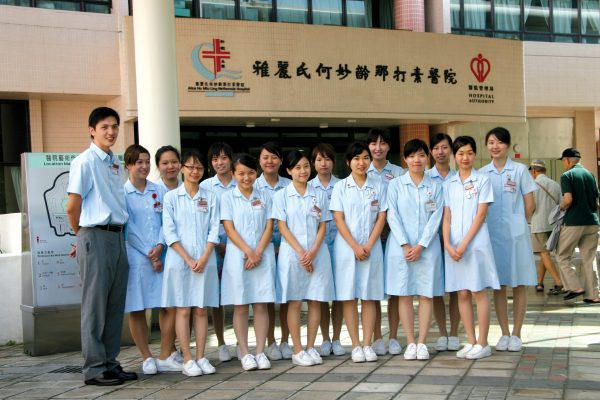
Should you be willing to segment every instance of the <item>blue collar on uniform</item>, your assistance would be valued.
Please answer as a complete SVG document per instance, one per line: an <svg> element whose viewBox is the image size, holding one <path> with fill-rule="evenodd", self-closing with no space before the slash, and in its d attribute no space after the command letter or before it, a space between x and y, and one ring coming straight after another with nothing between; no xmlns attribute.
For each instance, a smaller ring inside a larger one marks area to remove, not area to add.
<svg viewBox="0 0 600 400"><path fill-rule="evenodd" d="M179 188L173 189L177 191L177 195L180 196L186 196L191 198L194 200L199 197L201 196L201 191L200 187L199 189L195 196L192 198L187 192L184 184L182 184L178 187Z"/></svg>
<svg viewBox="0 0 600 400"><path fill-rule="evenodd" d="M474 182L478 180L478 178L479 172L474 168L472 168L471 173L469 177L464 183L469 182ZM457 171L455 175L454 175L449 178L449 182L452 182L457 181L455 182L461 183L460 179L460 175L458 171Z"/></svg>
<svg viewBox="0 0 600 400"><path fill-rule="evenodd" d="M102 161L106 161L107 156L108 157L110 162L112 162L112 158L113 154L112 152L107 153L105 152L101 149L93 142L91 142L90 148Z"/></svg>
<svg viewBox="0 0 600 400"><path fill-rule="evenodd" d="M392 172L391 164L389 160L388 159L386 163L384 166L381 171L380 173L371 161L371 163L367 171L367 173L372 172L376 172L374 173L380 174L384 172Z"/></svg>
<svg viewBox="0 0 600 400"><path fill-rule="evenodd" d="M215 175L207 180L209 180L211 186L220 186L223 188L227 189L231 187L235 187L236 186L236 182L235 179L232 178L232 179L227 186L224 186L220 180L217 175Z"/></svg>
<svg viewBox="0 0 600 400"><path fill-rule="evenodd" d="M270 186L264 177L264 174L261 174L255 183L259 188L265 188L265 187L271 190L283 188L287 186L282 184L282 177L278 175L278 179L277 183L274 188Z"/></svg>
<svg viewBox="0 0 600 400"><path fill-rule="evenodd" d="M414 185L414 183L411 178L409 173L407 172L399 177L401 183L405 185ZM432 178L430 177L426 174L425 173L423 179L421 182L417 187L431 187L432 185Z"/></svg>
<svg viewBox="0 0 600 400"><path fill-rule="evenodd" d="M259 190L253 187L253 190L249 199L246 198L241 192L238 186L236 185L232 190L232 194L234 197L241 198L248 201L254 198L259 197L256 193L260 191Z"/></svg>
<svg viewBox="0 0 600 400"><path fill-rule="evenodd" d="M499 172L494 165L493 161L488 164L481 169L483 172L490 173L502 174L505 170L510 171L515 169L516 168L515 163L509 156L502 171Z"/></svg>
<svg viewBox="0 0 600 400"><path fill-rule="evenodd" d="M285 190L285 194L289 197L297 196L302 198L307 197L316 197L316 194L314 189L311 185L307 185L307 188L305 193L304 196L301 196L296 189L293 184L294 183L290 183L284 190Z"/></svg>
<svg viewBox="0 0 600 400"><path fill-rule="evenodd" d="M129 179L127 181L124 186L125 187L125 191L129 194L130 193L136 192L142 194L146 193L147 192L152 192L156 191L156 185L151 182L147 180L146 181L146 186L144 192L140 192L132 183Z"/></svg>
<svg viewBox="0 0 600 400"><path fill-rule="evenodd" d="M310 185L308 186L311 186L315 188L321 188L325 190L326 190L333 187L339 180L336 176L332 175L328 184L327 187L323 186L317 175L317 176L310 181L309 180Z"/></svg>
<svg viewBox="0 0 600 400"><path fill-rule="evenodd" d="M346 186L349 187L355 187L359 188L353 177L351 173L346 179ZM375 186L369 176L367 174L367 177L364 186L363 184L363 188L368 188L373 189Z"/></svg>

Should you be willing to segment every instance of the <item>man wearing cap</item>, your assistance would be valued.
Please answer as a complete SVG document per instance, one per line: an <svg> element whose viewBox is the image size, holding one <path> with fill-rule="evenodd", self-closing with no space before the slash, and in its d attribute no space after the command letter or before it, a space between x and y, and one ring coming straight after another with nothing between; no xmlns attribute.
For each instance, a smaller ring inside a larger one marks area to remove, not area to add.
<svg viewBox="0 0 600 400"><path fill-rule="evenodd" d="M563 198L560 207L566 211L557 246L556 256L563 278L565 287L570 291L563 300L571 300L583 295L585 303L600 303L598 296L598 275L593 269L593 262L596 256L598 241L598 203L599 191L594 176L579 163L581 157L579 150L572 148L567 148L562 152L561 160L565 171L561 176L560 182ZM581 285L576 269L572 262L573 253L576 247L579 248L585 282L585 287Z"/></svg>
<svg viewBox="0 0 600 400"><path fill-rule="evenodd" d="M538 283L536 287L536 291L540 292L544 291L543 281L546 270L550 273L554 281L554 287L549 290L548 294L557 295L563 293L563 287L561 279L551 258L550 253L546 248L546 243L552 230L552 226L548 222L549 213L562 201L560 185L545 175L546 171L546 166L544 160L533 160L530 164L529 170L537 186L541 189L534 192L534 196L536 208L531 220L532 247L534 253L540 253L540 261L537 269Z"/></svg>

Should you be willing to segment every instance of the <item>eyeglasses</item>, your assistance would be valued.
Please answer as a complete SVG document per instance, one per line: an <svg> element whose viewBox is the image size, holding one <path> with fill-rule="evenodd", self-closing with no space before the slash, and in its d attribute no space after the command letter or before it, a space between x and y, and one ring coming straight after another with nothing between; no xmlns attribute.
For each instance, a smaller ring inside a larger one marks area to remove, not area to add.
<svg viewBox="0 0 600 400"><path fill-rule="evenodd" d="M182 165L187 168L191 171L196 171L200 172L204 170L204 167L201 166L199 167L187 165Z"/></svg>

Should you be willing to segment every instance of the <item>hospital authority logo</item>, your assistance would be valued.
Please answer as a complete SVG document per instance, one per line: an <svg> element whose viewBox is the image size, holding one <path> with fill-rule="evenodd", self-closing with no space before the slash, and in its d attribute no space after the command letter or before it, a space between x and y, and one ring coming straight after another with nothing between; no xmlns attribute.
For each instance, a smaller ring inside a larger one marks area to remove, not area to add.
<svg viewBox="0 0 600 400"><path fill-rule="evenodd" d="M476 82L470 83L468 86L468 103L489 104L494 104L494 86L489 84L485 84L486 80L490 74L492 67L491 62L480 53L475 57L472 58L469 65Z"/></svg>
<svg viewBox="0 0 600 400"><path fill-rule="evenodd" d="M188 92L202 92L209 97L231 97L238 93L248 93L250 90L245 83L241 81L242 76L241 71L227 68L229 62L235 65L235 56L226 48L225 41L218 38L213 38L211 42L206 42L195 46L192 51L191 58L193 67L204 80L195 81L193 85L188 85Z"/></svg>

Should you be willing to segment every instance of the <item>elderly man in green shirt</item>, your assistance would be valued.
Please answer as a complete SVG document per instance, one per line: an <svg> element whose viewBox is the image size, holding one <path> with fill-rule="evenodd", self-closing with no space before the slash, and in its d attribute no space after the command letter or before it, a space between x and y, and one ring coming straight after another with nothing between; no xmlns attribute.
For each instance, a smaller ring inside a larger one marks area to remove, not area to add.
<svg viewBox="0 0 600 400"><path fill-rule="evenodd" d="M597 254L599 221L598 216L598 204L599 190L594 176L579 163L581 157L579 150L572 148L568 148L563 151L561 158L565 171L561 176L560 182L563 195L563 199L560 206L566 212L561 230L556 252L556 258L563 275L564 285L570 291L563 300L571 300L583 295L585 303L600 303L598 296L598 275L593 269L593 262ZM572 262L573 253L577 246L579 249L582 261L582 269L585 281L585 287L581 284L575 267Z"/></svg>

